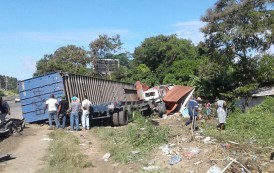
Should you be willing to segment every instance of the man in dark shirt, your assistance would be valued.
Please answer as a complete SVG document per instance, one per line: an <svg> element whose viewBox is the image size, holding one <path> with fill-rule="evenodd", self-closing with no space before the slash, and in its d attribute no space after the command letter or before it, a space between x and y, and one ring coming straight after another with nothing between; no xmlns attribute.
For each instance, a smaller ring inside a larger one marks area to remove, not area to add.
<svg viewBox="0 0 274 173"><path fill-rule="evenodd" d="M198 103L195 99L195 96L191 96L193 97L189 100L188 104L189 118L190 116L189 120L184 124L187 126L192 123L192 122L195 117L195 121L198 114ZM196 129L195 125L194 123L192 128L195 129Z"/></svg>
<svg viewBox="0 0 274 173"><path fill-rule="evenodd" d="M66 122L66 117L68 112L69 106L69 102L67 101L65 96L63 96L61 101L59 103L58 110L57 114L59 118L62 122L60 122L61 124L61 126L64 130Z"/></svg>
<svg viewBox="0 0 274 173"><path fill-rule="evenodd" d="M6 115L9 114L10 116L10 108L7 102L5 100L4 102L1 96L0 99L0 113L1 111L0 116L0 122L1 120L0 124L4 123L5 121Z"/></svg>

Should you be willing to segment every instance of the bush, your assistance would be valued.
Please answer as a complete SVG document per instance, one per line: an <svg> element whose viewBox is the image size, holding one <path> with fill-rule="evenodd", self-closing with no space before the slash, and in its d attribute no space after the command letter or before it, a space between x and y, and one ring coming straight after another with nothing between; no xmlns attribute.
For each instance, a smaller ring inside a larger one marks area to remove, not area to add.
<svg viewBox="0 0 274 173"><path fill-rule="evenodd" d="M109 149L112 156L115 160L124 163L128 163L132 161L137 161L142 160L148 156L152 149L167 141L169 130L167 127L154 126L151 122L152 121L150 117L144 117L137 113L136 112L133 122L127 126L119 128L95 128L95 133L97 133L104 143L105 147ZM141 151L137 155L130 152L136 150Z"/></svg>
<svg viewBox="0 0 274 173"><path fill-rule="evenodd" d="M274 97L267 97L264 102L247 110L246 113L234 112L227 120L227 129L225 134L221 134L215 131L215 127L206 129L207 133L219 139L224 141L231 140L235 140L239 142L246 142L250 141L255 142L263 146L274 146L274 138L270 137L274 135L274 107L273 105L274 101Z"/></svg>

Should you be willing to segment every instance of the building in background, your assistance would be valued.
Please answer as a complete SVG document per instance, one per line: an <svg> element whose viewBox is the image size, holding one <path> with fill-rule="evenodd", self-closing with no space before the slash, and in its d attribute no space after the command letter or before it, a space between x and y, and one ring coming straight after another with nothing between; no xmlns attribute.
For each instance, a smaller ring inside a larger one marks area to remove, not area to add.
<svg viewBox="0 0 274 173"><path fill-rule="evenodd" d="M112 75L110 74L115 71L119 68L119 60L117 59L96 59L94 62L94 71L95 71L100 74L104 76L108 75Z"/></svg>

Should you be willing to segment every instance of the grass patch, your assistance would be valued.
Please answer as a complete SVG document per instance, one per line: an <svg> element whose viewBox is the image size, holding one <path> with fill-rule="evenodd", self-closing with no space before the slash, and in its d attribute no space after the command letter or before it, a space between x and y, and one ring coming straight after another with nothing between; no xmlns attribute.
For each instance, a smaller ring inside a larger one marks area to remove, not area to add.
<svg viewBox="0 0 274 173"><path fill-rule="evenodd" d="M41 171L44 172L53 172L72 173L76 173L81 172L83 168L90 166L92 166L92 164L88 162L88 158L86 155L82 154L79 148L79 142L77 138L71 134L65 132L61 130L57 130L50 133L49 137L53 139L49 146L45 160L48 164L48 166Z"/></svg>
<svg viewBox="0 0 274 173"><path fill-rule="evenodd" d="M111 154L112 158L117 161L123 163L128 163L132 161L141 161L149 155L153 148L167 141L169 130L167 127L154 126L151 122L152 121L150 117L144 117L137 113L136 112L133 122L128 125L121 128L97 128L93 129L94 131L104 143L105 147L108 148ZM132 151L141 151L136 154L132 153Z"/></svg>
<svg viewBox="0 0 274 173"><path fill-rule="evenodd" d="M274 133L274 107L273 105L274 101L274 97L267 97L263 103L252 108L248 109L246 113L240 113L239 111L232 114L230 116L227 120L226 129L226 133L221 133L215 130L217 127L212 127L206 128L206 133L211 136L222 141L233 140L239 142L251 143L255 143L264 146L269 146L274 147L274 138L272 137Z"/></svg>

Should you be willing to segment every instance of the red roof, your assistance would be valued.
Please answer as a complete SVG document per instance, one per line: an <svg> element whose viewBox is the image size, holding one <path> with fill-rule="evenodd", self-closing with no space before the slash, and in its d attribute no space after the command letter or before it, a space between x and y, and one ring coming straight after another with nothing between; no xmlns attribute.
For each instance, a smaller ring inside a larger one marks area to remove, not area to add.
<svg viewBox="0 0 274 173"><path fill-rule="evenodd" d="M183 86L177 85L175 86L169 91L168 92L164 97L163 100L165 102L177 102L188 93L194 89L193 87Z"/></svg>

